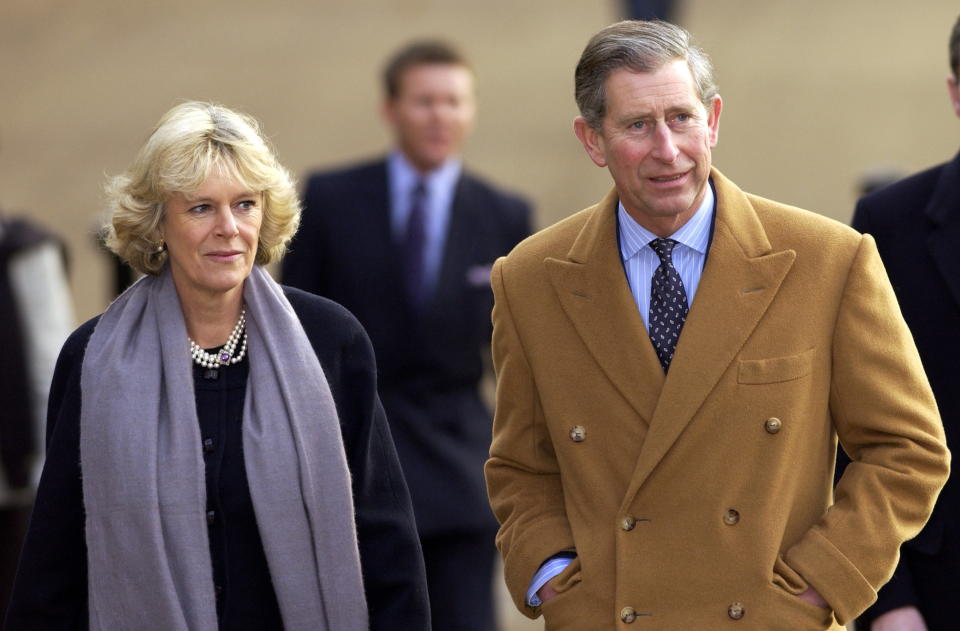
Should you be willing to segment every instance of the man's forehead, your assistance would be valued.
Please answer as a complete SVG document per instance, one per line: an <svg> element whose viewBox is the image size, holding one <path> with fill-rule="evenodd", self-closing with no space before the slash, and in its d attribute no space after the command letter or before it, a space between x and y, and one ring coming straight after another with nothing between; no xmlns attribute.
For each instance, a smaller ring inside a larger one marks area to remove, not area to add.
<svg viewBox="0 0 960 631"><path fill-rule="evenodd" d="M639 72L623 67L612 72L606 82L606 89L608 108L612 110L644 110L655 111L679 109L694 109L702 107L691 75L685 64L681 61L682 66L671 68L665 66L651 72Z"/></svg>
<svg viewBox="0 0 960 631"><path fill-rule="evenodd" d="M446 76L451 78L456 77L458 81L464 78L468 81L472 81L473 75L472 70L467 66L462 64L450 62L420 62L411 65L403 70L398 77L398 83L401 88L411 81L412 78L420 79L429 76Z"/></svg>

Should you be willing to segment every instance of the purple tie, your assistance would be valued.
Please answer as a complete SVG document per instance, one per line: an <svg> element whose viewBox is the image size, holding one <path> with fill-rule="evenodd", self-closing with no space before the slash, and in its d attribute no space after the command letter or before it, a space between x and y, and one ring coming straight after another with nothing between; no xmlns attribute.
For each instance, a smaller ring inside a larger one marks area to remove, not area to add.
<svg viewBox="0 0 960 631"><path fill-rule="evenodd" d="M649 244L659 257L661 262L652 276L649 318L649 335L664 371L667 372L672 361L681 330L688 313L687 295L681 279L672 262L672 252L677 243L674 239L654 239Z"/></svg>
<svg viewBox="0 0 960 631"><path fill-rule="evenodd" d="M422 306L426 296L425 269L424 260L426 237L425 201L427 190L423 180L418 180L412 191L410 208L403 247L404 277L407 295L410 304L415 310L419 310Z"/></svg>

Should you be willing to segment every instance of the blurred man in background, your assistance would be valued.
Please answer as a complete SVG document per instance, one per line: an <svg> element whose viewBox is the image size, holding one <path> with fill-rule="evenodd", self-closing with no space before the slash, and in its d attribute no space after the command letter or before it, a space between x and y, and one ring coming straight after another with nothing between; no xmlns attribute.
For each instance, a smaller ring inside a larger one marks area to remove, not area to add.
<svg viewBox="0 0 960 631"><path fill-rule="evenodd" d="M940 410L949 446L955 449L960 439L960 370L956 367L960 354L960 154L951 161L934 167L862 198L857 205L852 226L873 236L889 275L905 319L913 334ZM880 590L877 601L858 621L858 628L867 631L944 631L958 628L957 598L960 593L960 481L954 468L929 521L919 535L902 545L900 562L890 582ZM960 116L960 19L956 20L949 41L950 74L947 78L948 93L955 113Z"/></svg>
<svg viewBox="0 0 960 631"><path fill-rule="evenodd" d="M75 324L66 277L62 243L44 230L26 219L8 219L0 215L0 347L3 351L0 360L0 621L4 617L42 463L47 398L55 363L61 346Z"/></svg>
<svg viewBox="0 0 960 631"><path fill-rule="evenodd" d="M530 206L520 198L497 189L464 169L458 154L474 123L474 75L464 57L446 42L416 42L397 52L385 67L383 116L396 145L385 158L335 171L312 173L306 183L302 225L283 264L282 282L334 299L350 309L365 326L374 344L379 367L381 395L413 499L426 564L434 630L489 631L495 627L492 600L495 525L484 491L482 468L489 444L491 418L479 392L491 330L490 265L530 232Z"/></svg>

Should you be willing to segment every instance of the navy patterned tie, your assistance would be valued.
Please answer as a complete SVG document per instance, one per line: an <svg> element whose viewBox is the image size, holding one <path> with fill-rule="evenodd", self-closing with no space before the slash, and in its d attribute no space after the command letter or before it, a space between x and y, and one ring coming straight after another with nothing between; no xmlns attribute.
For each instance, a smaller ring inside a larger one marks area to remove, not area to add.
<svg viewBox="0 0 960 631"><path fill-rule="evenodd" d="M648 243L658 256L661 262L652 276L649 318L649 334L663 369L667 372L673 357L680 333L688 312L687 296L681 279L672 262L672 252L678 241L660 238Z"/></svg>
<svg viewBox="0 0 960 631"><path fill-rule="evenodd" d="M424 302L426 291L424 260L426 237L426 224L425 209L426 187L423 180L418 180L412 191L410 208L403 247L404 277L408 299L410 304L415 310L419 310Z"/></svg>

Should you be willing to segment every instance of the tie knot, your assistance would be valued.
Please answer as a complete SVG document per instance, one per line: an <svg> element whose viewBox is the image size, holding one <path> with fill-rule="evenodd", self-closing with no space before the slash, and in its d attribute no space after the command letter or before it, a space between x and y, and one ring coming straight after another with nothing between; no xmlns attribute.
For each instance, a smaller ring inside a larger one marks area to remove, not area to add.
<svg viewBox="0 0 960 631"><path fill-rule="evenodd" d="M672 264L672 251L678 242L672 239L662 238L658 238L650 242L649 245L656 253L660 259L662 263Z"/></svg>
<svg viewBox="0 0 960 631"><path fill-rule="evenodd" d="M415 184L412 190L412 198L416 200L421 200L425 197L427 189L425 180L421 179L418 179Z"/></svg>

